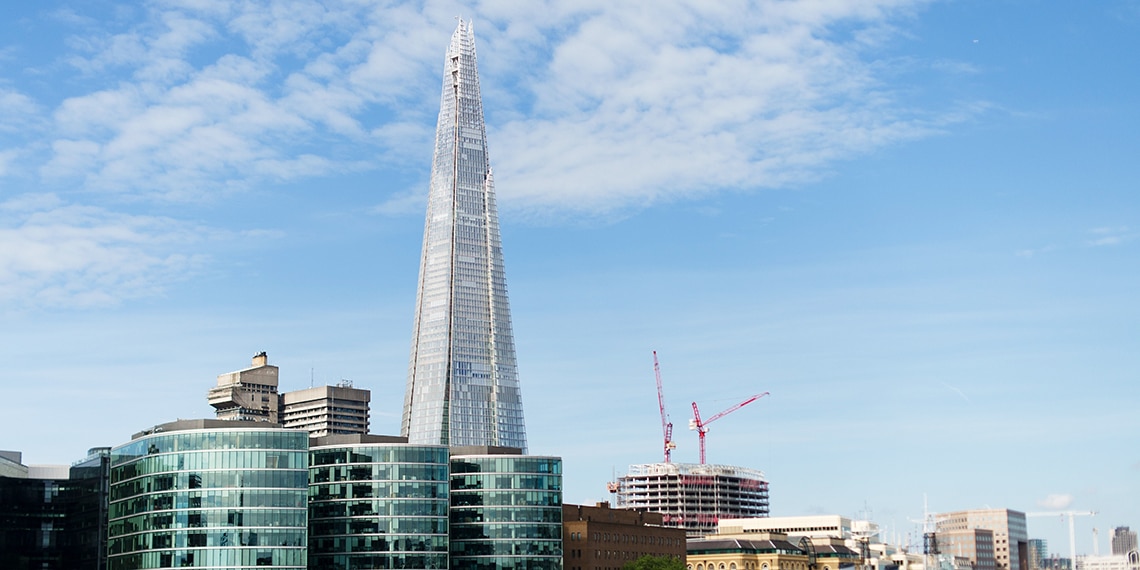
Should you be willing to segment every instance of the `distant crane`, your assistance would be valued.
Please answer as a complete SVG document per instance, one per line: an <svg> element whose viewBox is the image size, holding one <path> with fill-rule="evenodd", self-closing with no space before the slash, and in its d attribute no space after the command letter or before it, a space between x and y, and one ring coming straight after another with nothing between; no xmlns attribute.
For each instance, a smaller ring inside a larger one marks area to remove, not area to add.
<svg viewBox="0 0 1140 570"><path fill-rule="evenodd" d="M1095 511L1058 511L1054 512L1046 512L1026 513L1026 517L1036 517L1059 516L1063 520L1068 518L1069 536L1070 565L1071 563L1075 569L1076 562L1075 545L1074 517L1079 516L1094 516L1098 513Z"/></svg>
<svg viewBox="0 0 1140 570"><path fill-rule="evenodd" d="M706 461L705 444L705 438L708 431L708 424L753 402L765 396L769 395L769 392L764 392L753 396L723 411L718 413L703 422L696 402L692 403L694 418L690 420L689 425L690 430L697 430L699 438L699 450L700 464L704 465Z"/></svg>
<svg viewBox="0 0 1140 570"><path fill-rule="evenodd" d="M672 439L673 424L669 421L665 408L663 393L663 388L658 358L656 351L653 351L654 368L661 421L662 425L664 456L664 463L668 464L671 460L671 451L676 448L676 444Z"/></svg>

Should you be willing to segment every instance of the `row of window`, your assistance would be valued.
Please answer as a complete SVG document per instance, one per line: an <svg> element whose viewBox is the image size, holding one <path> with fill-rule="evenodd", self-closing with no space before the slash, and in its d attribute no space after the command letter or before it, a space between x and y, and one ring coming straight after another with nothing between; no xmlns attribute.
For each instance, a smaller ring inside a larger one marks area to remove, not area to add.
<svg viewBox="0 0 1140 570"><path fill-rule="evenodd" d="M141 513L179 509L218 508L307 508L307 489L273 490L258 490L231 490L217 491L194 497L185 492L159 493L137 497L109 504L109 516L110 520Z"/></svg>
<svg viewBox="0 0 1140 570"><path fill-rule="evenodd" d="M295 508L293 509L230 509L169 511L158 513L147 513L111 521L108 528L110 537L154 530L219 527L305 527L307 523L307 509Z"/></svg>
<svg viewBox="0 0 1140 570"><path fill-rule="evenodd" d="M229 548L267 546L290 546L297 547L306 545L306 531L303 527L299 529L218 529L198 531L159 532L142 533L121 537L111 538L108 543L108 554L113 555L156 549L207 547L224 547Z"/></svg>
<svg viewBox="0 0 1140 570"><path fill-rule="evenodd" d="M560 540L499 541L489 540L453 540L450 543L451 556L562 556L562 545Z"/></svg>
<svg viewBox="0 0 1140 570"><path fill-rule="evenodd" d="M343 448L317 448L310 451L311 466L360 463L367 464L382 463L405 464L428 464L447 465L449 460L449 449L441 446L412 446L396 445L391 447L373 447L367 446Z"/></svg>
<svg viewBox="0 0 1140 570"><path fill-rule="evenodd" d="M293 570L305 570L307 566L306 561L306 552L304 548L264 547L237 548L208 548L177 550L165 550L138 552L121 555L113 555L108 558L107 570L135 570L155 568L203 568L226 569L238 567L263 567Z"/></svg>
<svg viewBox="0 0 1140 570"><path fill-rule="evenodd" d="M359 482L347 484L336 483L309 486L309 495L312 500L324 500L366 498L386 498L398 500L402 497L433 498L448 499L449 487L447 483L415 482L403 483Z"/></svg>
<svg viewBox="0 0 1140 570"><path fill-rule="evenodd" d="M562 490L562 479L560 475L510 475L488 474L477 474L475 475L456 475L451 477L451 488L457 490L480 489L493 489L510 490L514 489L527 490Z"/></svg>
<svg viewBox="0 0 1140 570"><path fill-rule="evenodd" d="M493 473L508 474L542 473L562 474L561 460L557 458L537 458L514 456L497 456L493 457L464 457L453 460L451 464L451 474L478 473Z"/></svg>
<svg viewBox="0 0 1140 570"><path fill-rule="evenodd" d="M310 564L312 568L348 569L354 570L363 569L374 569L381 570L410 568L415 569L439 569L443 570L448 568L448 558L446 553L432 554L433 553L403 554L396 553L388 554L354 553L350 554L326 554L310 550L309 555Z"/></svg>
<svg viewBox="0 0 1140 570"><path fill-rule="evenodd" d="M365 464L363 465L319 466L311 467L309 471L312 481L317 483L351 481L394 481L398 480L417 481L448 481L449 475L448 465L418 464Z"/></svg>
<svg viewBox="0 0 1140 570"><path fill-rule="evenodd" d="M198 489L209 490L211 494L220 489L257 488L274 488L303 489L309 485L308 474L305 470L274 470L251 469L239 470L189 472L178 472L144 476L114 485L110 491L110 500L115 501L146 493Z"/></svg>
<svg viewBox="0 0 1140 570"><path fill-rule="evenodd" d="M658 536L638 535L622 534L603 532L592 532L592 540L595 542L616 542L665 546L669 547L682 546L685 544L684 539L675 539L667 537ZM569 536L571 541L579 541L583 540L581 532L572 532Z"/></svg>
<svg viewBox="0 0 1140 570"><path fill-rule="evenodd" d="M209 450L203 451L147 456L132 462L111 467L110 479L112 484L117 484L137 477L154 474L187 471L226 470L243 469L307 469L308 455L302 451L263 450L245 451L220 451Z"/></svg>
<svg viewBox="0 0 1140 570"><path fill-rule="evenodd" d="M333 519L329 520L321 519L312 521L309 528L312 536L335 536L360 534L359 529L363 526L370 525L377 533L414 534L448 534L448 523L445 517L398 517L379 519Z"/></svg>
<svg viewBox="0 0 1140 570"><path fill-rule="evenodd" d="M164 453L232 449L293 450L308 451L308 433L280 430L220 429L219 430L175 432L141 438L111 451L111 465L115 466L143 456Z"/></svg>
<svg viewBox="0 0 1140 570"><path fill-rule="evenodd" d="M538 523L562 523L562 510L546 507L467 507L462 509L451 510L450 519L452 524L509 522Z"/></svg>
<svg viewBox="0 0 1140 570"><path fill-rule="evenodd" d="M448 517L448 504L446 500L419 499L403 499L399 500L385 499L346 500L315 501L309 506L312 519L368 516L373 517L431 516Z"/></svg>
<svg viewBox="0 0 1140 570"><path fill-rule="evenodd" d="M456 540L474 540L478 539L499 540L526 539L557 539L561 537L561 524L527 524L512 523L508 524L452 525L451 536Z"/></svg>
<svg viewBox="0 0 1140 570"><path fill-rule="evenodd" d="M450 502L453 507L478 506L541 506L562 508L562 494L558 491L483 491L479 492L461 491L455 491L451 493Z"/></svg>
<svg viewBox="0 0 1140 570"><path fill-rule="evenodd" d="M464 557L453 555L450 562L450 570L563 570L561 556L533 557L479 556Z"/></svg>
<svg viewBox="0 0 1140 570"><path fill-rule="evenodd" d="M363 552L447 552L449 541L446 535L429 536L421 535L395 535L393 536L361 536L339 537L310 537L309 548L311 554L328 553Z"/></svg>

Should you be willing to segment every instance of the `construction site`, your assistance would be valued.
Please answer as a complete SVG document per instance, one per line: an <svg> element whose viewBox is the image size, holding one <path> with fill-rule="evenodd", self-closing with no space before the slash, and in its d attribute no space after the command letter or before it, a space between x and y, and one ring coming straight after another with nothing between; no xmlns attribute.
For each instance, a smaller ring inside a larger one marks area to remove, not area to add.
<svg viewBox="0 0 1140 570"><path fill-rule="evenodd" d="M672 463L671 456L676 445L673 439L673 425L666 412L659 362L655 350L653 356L663 440L663 462L631 465L627 474L608 484L608 490L615 495L615 505L619 508L637 509L663 514L663 526L685 529L687 537L697 537L716 532L719 519L769 517L769 487L763 471L737 466L706 464L705 439L709 424L766 396L767 392L754 395L702 421L697 402L692 403L693 416L688 427L698 433L700 463Z"/></svg>

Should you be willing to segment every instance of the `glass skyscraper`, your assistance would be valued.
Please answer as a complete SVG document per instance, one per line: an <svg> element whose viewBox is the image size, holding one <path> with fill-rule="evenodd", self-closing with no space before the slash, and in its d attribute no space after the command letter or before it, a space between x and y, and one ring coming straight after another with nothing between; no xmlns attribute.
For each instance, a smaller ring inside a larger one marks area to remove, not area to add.
<svg viewBox="0 0 1140 570"><path fill-rule="evenodd" d="M423 243L412 344L401 431L411 444L436 444L458 446L508 446L526 450L526 437L492 175L488 156L473 33L469 22L460 21L447 50Z"/></svg>

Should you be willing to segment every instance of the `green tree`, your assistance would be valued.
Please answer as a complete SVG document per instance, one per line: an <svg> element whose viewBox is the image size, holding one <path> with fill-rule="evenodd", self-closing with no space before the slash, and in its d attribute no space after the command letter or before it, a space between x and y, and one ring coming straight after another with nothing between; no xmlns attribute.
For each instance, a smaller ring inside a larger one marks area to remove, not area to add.
<svg viewBox="0 0 1140 570"><path fill-rule="evenodd" d="M646 555L627 563L623 566L623 570L686 570L684 562L679 559L667 556L658 556Z"/></svg>

